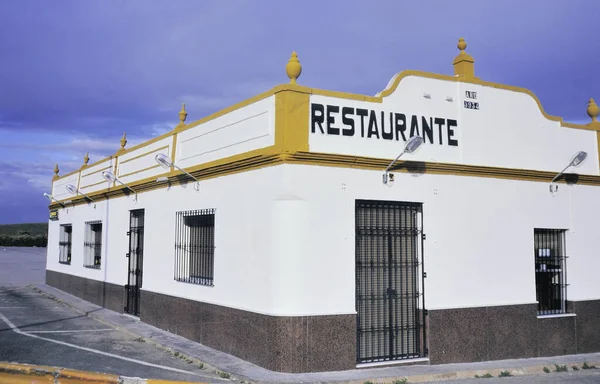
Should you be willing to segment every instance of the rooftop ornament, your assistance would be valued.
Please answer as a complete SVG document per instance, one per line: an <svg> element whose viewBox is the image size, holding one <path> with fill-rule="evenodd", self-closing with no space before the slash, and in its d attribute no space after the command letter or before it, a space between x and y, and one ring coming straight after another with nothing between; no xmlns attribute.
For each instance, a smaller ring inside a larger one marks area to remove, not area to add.
<svg viewBox="0 0 600 384"><path fill-rule="evenodd" d="M454 69L454 76L465 79L475 79L474 70L474 58L465 51L467 44L463 37L460 37L457 46L460 51L453 61Z"/></svg>
<svg viewBox="0 0 600 384"><path fill-rule="evenodd" d="M90 159L89 158L89 152L86 152L86 155L84 157L84 163L82 167L83 168L87 167Z"/></svg>
<svg viewBox="0 0 600 384"><path fill-rule="evenodd" d="M120 140L120 148L118 152L122 152L125 151L125 147L127 143L126 134L126 132L124 132L122 138Z"/></svg>
<svg viewBox="0 0 600 384"><path fill-rule="evenodd" d="M286 74L290 80L290 84L297 85L297 80L300 76L302 71L302 66L299 61L296 51L293 51L289 60L286 66Z"/></svg>
<svg viewBox="0 0 600 384"><path fill-rule="evenodd" d="M600 109L593 98L590 98L589 103L588 101L587 113L589 117L593 119L592 120L588 125L596 124L600 124L600 123L597 119L597 118L600 113Z"/></svg>
<svg viewBox="0 0 600 384"><path fill-rule="evenodd" d="M179 122L175 127L175 129L180 129L186 126L185 121L188 115L185 108L185 103L182 103L182 107L178 114L179 116Z"/></svg>
<svg viewBox="0 0 600 384"><path fill-rule="evenodd" d="M60 175L59 177L59 169L58 164L55 164L54 171L53 181L59 179Z"/></svg>

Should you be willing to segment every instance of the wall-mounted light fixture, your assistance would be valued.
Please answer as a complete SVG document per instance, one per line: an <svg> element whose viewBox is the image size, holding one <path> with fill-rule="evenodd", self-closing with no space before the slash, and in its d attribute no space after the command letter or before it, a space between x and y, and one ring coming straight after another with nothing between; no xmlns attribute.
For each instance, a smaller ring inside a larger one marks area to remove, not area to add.
<svg viewBox="0 0 600 384"><path fill-rule="evenodd" d="M167 156L161 153L158 153L155 157L155 159L159 165L166 169L169 169L170 167L174 167L183 172L196 181L195 186L195 190L199 192L199 180L192 175L188 172L174 164L174 162Z"/></svg>
<svg viewBox="0 0 600 384"><path fill-rule="evenodd" d="M388 183L388 174L389 170L398 159L405 153L411 153L415 151L423 142L423 138L419 136L412 136L406 143L404 148L402 152L397 156L395 160L391 162L385 170L383 177L383 183L386 184Z"/></svg>
<svg viewBox="0 0 600 384"><path fill-rule="evenodd" d="M577 166L583 162L587 157L587 153L584 151L579 151L572 159L570 163L559 173L553 178L549 186L550 192L553 193L557 191L558 189L558 185L554 183L568 168L573 166L573 167Z"/></svg>
<svg viewBox="0 0 600 384"><path fill-rule="evenodd" d="M137 200L137 192L131 188L126 184L119 180L112 172L108 171L104 171L101 173L104 179L109 182L117 182L121 184L131 191L135 194L134 199L136 202Z"/></svg>
<svg viewBox="0 0 600 384"><path fill-rule="evenodd" d="M430 94L425 92L424 94L423 92L423 97L429 99L431 99L431 95Z"/></svg>
<svg viewBox="0 0 600 384"><path fill-rule="evenodd" d="M451 96L447 96L445 99L446 101L451 102L453 101L453 98Z"/></svg>
<svg viewBox="0 0 600 384"><path fill-rule="evenodd" d="M67 191L72 194L80 194L82 195L91 201L94 202L94 208L96 208L96 202L90 197L79 190L78 188L71 184L67 184L66 187Z"/></svg>
<svg viewBox="0 0 600 384"><path fill-rule="evenodd" d="M47 193L42 194L51 202L54 200L55 201L63 207L65 207L65 204L61 202L56 199L51 195Z"/></svg>

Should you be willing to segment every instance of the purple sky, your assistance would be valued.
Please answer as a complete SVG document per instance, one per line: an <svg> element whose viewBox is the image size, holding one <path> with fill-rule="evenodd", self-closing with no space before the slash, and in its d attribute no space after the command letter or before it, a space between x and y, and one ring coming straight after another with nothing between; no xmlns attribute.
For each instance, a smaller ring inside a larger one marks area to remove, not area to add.
<svg viewBox="0 0 600 384"><path fill-rule="evenodd" d="M128 133L129 147L173 128L183 99L186 103L189 122L288 81L284 67L293 49L297 51L304 70L298 83L313 87L373 95L383 89L394 74L407 68L450 74L458 37L466 38L469 53L475 58L476 75L483 79L528 88L538 95L546 111L572 122L588 123L585 108L590 97L600 98L600 56L597 51L600 28L600 2L587 0L403 1L288 1L112 0L7 0L0 2L0 223L38 222L48 220L47 201L41 193L49 191L54 163L59 163L62 175L80 166L86 150L90 152L91 163L116 151L123 131Z"/></svg>

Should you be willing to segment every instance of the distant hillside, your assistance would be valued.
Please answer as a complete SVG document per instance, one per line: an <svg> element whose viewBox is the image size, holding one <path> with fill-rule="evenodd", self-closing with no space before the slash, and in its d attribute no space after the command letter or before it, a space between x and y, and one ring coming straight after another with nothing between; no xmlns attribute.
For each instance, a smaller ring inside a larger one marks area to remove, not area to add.
<svg viewBox="0 0 600 384"><path fill-rule="evenodd" d="M32 236L41 235L47 235L48 227L48 223L44 222L45 223L34 223L12 224L0 224L0 235L14 236L20 233L27 233Z"/></svg>
<svg viewBox="0 0 600 384"><path fill-rule="evenodd" d="M47 243L47 239L48 223L24 223L22 224L0 224L0 246L31 246L46 247Z"/></svg>

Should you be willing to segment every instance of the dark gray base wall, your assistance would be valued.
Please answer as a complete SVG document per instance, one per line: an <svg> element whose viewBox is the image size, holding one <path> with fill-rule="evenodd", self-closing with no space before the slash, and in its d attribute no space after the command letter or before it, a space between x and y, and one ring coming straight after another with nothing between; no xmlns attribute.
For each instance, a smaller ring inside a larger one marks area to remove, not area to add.
<svg viewBox="0 0 600 384"><path fill-rule="evenodd" d="M568 302L568 306L576 316L551 318L537 318L536 304L522 305L441 310L430 310L428 318L428 339L430 364L438 364L549 356L555 356L568 354L600 352L600 300L594 301Z"/></svg>
<svg viewBox="0 0 600 384"><path fill-rule="evenodd" d="M309 316L297 317L274 317L150 292L142 290L140 318L141 321L243 359L270 370L291 373L328 371L352 369L356 367L356 315Z"/></svg>
<svg viewBox="0 0 600 384"><path fill-rule="evenodd" d="M84 300L120 313L124 311L125 290L123 286L113 284L62 273L49 270L46 270L46 284L78 297Z"/></svg>

